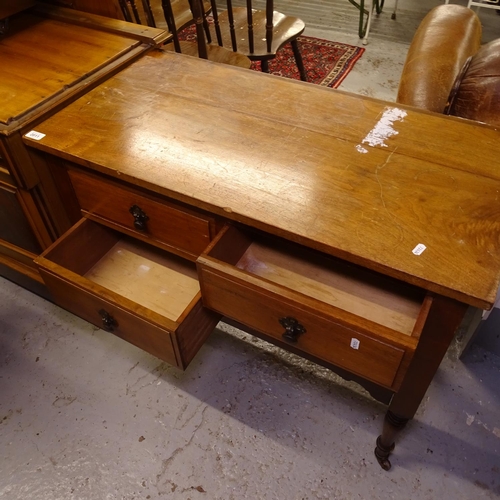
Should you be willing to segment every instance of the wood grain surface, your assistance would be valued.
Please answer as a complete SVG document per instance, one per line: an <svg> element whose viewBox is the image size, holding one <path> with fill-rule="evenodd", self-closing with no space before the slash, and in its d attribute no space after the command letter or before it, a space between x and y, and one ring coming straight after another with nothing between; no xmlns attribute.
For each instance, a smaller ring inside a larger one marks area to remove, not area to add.
<svg viewBox="0 0 500 500"><path fill-rule="evenodd" d="M16 117L22 112L51 97L66 85L75 84L80 78L97 69L118 55L141 43L136 40L83 27L77 27L48 19L31 16L31 29L26 29L28 13L20 20L19 27L14 18L9 36L0 40L0 63L3 73L9 76L3 79L0 97L2 108L0 115L0 122L6 124L11 119ZM21 57L28 59L24 65L15 65L15 60ZM30 51L30 58L26 58L26 50ZM31 57L32 65L27 62ZM15 36L18 29L20 36ZM78 55L84 53L84 58Z"/></svg>
<svg viewBox="0 0 500 500"><path fill-rule="evenodd" d="M142 248L137 248L126 242L120 241L108 252L85 274L86 278L175 321L182 315L199 291L199 284L194 269L179 259L169 259L168 254L160 260L157 253L150 252L151 256Z"/></svg>
<svg viewBox="0 0 500 500"><path fill-rule="evenodd" d="M500 172L498 165L499 132L484 125L425 112L385 102L174 54L165 54L161 57L145 57L35 128L46 135L39 141L25 139L30 145L93 169L263 230L273 233L475 306L487 308L493 304L500 279L499 252L500 222ZM427 247L420 256L411 252L420 243Z"/></svg>

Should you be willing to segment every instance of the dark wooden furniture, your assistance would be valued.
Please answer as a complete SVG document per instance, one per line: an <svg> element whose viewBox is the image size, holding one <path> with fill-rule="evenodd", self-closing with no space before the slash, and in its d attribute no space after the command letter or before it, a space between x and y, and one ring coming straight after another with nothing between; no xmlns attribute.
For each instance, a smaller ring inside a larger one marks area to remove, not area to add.
<svg viewBox="0 0 500 500"><path fill-rule="evenodd" d="M126 4L127 0L40 0L46 3L62 7L74 9L80 11L126 21L132 21L131 19L127 19L123 14L123 6Z"/></svg>
<svg viewBox="0 0 500 500"><path fill-rule="evenodd" d="M30 282L36 287L42 281L32 259L71 226L63 201L50 171L42 165L34 166L20 137L42 120L167 39L168 35L164 30L138 26L116 20L87 15L70 10L31 2L2 2L0 11L10 15L6 31L0 38L0 66L2 74L0 85L0 202L2 209L0 216L0 268L3 274L25 285ZM16 12L21 5L29 9L15 14L8 6L16 3Z"/></svg>
<svg viewBox="0 0 500 500"><path fill-rule="evenodd" d="M45 165L56 179L68 213L75 225L36 260L57 302L99 326L109 329L177 366L185 367L220 316L259 336L358 381L389 408L375 454L386 470L397 431L414 415L469 304L482 308L492 307L500 279L498 256L500 175L496 166L499 132L487 126L367 98L189 58L154 51L34 128L39 135L23 136L35 164ZM161 296L177 302L177 289L192 279L198 284L173 313L156 308ZM142 272L160 276L147 294L129 289ZM84 262L76 257L75 248L85 248ZM274 96L263 103L261 94Z"/></svg>
<svg viewBox="0 0 500 500"><path fill-rule="evenodd" d="M3 20L34 5L35 0L3 0L0 3L0 20Z"/></svg>

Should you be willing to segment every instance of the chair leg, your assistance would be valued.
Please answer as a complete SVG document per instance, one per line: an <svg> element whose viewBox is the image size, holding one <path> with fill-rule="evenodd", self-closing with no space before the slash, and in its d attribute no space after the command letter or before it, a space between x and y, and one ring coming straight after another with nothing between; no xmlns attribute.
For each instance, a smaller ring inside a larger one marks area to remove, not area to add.
<svg viewBox="0 0 500 500"><path fill-rule="evenodd" d="M398 4L398 0L396 0L393 13L392 12L391 19L396 19L396 15Z"/></svg>
<svg viewBox="0 0 500 500"><path fill-rule="evenodd" d="M261 68L262 72L269 73L269 67L268 60L261 60Z"/></svg>
<svg viewBox="0 0 500 500"><path fill-rule="evenodd" d="M291 41L291 44L295 59L299 71L300 77L301 81L307 81L307 77L304 66L297 39Z"/></svg>
<svg viewBox="0 0 500 500"><path fill-rule="evenodd" d="M376 0L371 0L371 4L369 8L368 15L368 17L365 31L364 36L362 40L362 44L365 45L368 43L368 37L371 25L372 18L373 16L373 12L376 7Z"/></svg>

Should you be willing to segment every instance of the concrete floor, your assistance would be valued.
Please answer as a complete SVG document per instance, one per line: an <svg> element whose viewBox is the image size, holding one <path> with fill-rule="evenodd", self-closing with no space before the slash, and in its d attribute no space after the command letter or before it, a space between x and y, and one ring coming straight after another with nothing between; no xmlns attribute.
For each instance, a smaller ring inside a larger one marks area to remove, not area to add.
<svg viewBox="0 0 500 500"><path fill-rule="evenodd" d="M474 344L460 361L461 331L453 343L417 414L401 436L393 456L393 469L387 473L379 467L373 455L374 442L380 432L385 409L355 384L343 381L332 373L220 323L186 372L181 372L0 277L0 500L35 500L230 499L343 499L490 499L500 497L500 358ZM380 38L374 30L367 50L341 88L392 100L408 44ZM360 40L340 30L329 30L341 41L357 44ZM423 1L399 2L420 9Z"/></svg>
<svg viewBox="0 0 500 500"><path fill-rule="evenodd" d="M0 366L1 392L0 415L0 496L1 500L109 499L304 499L463 499L496 498L500 493L500 400L498 389L500 358L473 346L463 361L457 361L458 341L450 349L415 419L407 427L397 444L390 473L382 471L372 454L385 409L352 383L347 383L327 371L221 324L185 373L181 372L0 277Z"/></svg>

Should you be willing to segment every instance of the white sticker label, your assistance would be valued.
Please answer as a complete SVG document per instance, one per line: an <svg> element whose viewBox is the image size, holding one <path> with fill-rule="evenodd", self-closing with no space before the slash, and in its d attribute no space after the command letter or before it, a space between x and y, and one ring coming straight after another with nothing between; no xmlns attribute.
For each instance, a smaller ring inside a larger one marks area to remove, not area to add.
<svg viewBox="0 0 500 500"><path fill-rule="evenodd" d="M412 250L412 253L416 255L420 255L426 250L426 246L425 245L420 243Z"/></svg>
<svg viewBox="0 0 500 500"><path fill-rule="evenodd" d="M352 338L350 343L350 347L357 350L359 349L360 341L358 339L354 338Z"/></svg>
<svg viewBox="0 0 500 500"><path fill-rule="evenodd" d="M36 140L41 140L46 134L33 130L26 134L26 137Z"/></svg>

